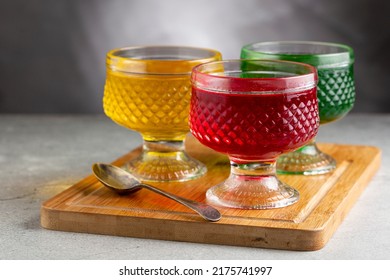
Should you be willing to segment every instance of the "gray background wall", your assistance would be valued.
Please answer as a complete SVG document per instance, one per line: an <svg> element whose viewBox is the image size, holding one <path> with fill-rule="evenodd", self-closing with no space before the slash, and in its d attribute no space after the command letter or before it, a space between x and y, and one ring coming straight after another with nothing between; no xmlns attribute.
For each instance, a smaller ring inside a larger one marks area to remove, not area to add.
<svg viewBox="0 0 390 280"><path fill-rule="evenodd" d="M354 48L356 57L355 69L357 101L353 112L390 112L390 94L388 85L390 72L390 1L382 0L198 0L54 0L0 0L0 113L101 113L105 71L105 54L109 49L132 45L159 44L178 44L214 48L220 50L225 58L238 58L241 46L250 42L274 40L310 40L346 43Z"/></svg>

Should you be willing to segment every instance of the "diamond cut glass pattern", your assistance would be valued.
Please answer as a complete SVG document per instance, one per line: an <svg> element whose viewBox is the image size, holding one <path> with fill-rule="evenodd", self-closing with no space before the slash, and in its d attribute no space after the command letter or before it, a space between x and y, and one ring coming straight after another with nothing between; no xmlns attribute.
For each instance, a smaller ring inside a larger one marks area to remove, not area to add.
<svg viewBox="0 0 390 280"><path fill-rule="evenodd" d="M249 106L247 103L254 101L242 102L241 106L229 106L215 100L206 98L198 98L197 94L193 99L192 130L202 141L207 141L209 146L216 150L220 150L219 146L223 144L224 148L223 152L229 152L229 146L234 145L238 145L253 152L260 151L264 154L271 155L275 157L279 155L281 149L287 146L291 151L299 147L314 137L318 128L318 107L316 99L302 101L298 98L294 99L287 106L283 104L275 105L260 103ZM234 102L236 105L240 102Z"/></svg>
<svg viewBox="0 0 390 280"><path fill-rule="evenodd" d="M318 90L318 95L320 115L320 122L323 124L339 119L348 113L352 108L355 102L355 89L353 75L353 68L352 67L341 69L319 70L318 73L319 77Z"/></svg>
<svg viewBox="0 0 390 280"><path fill-rule="evenodd" d="M218 51L207 49L187 47L165 46L142 46L118 49L110 51L107 55L107 74L103 100L103 105L106 115L120 125L138 132L143 136L142 153L137 157L122 166L140 180L147 181L184 181L194 179L205 174L206 168L204 164L192 158L184 150L184 140L189 131L188 116L191 91L190 74L193 67L204 62L220 60L221 56Z"/></svg>
<svg viewBox="0 0 390 280"><path fill-rule="evenodd" d="M113 93L104 97L104 106L106 114L116 122L130 129L136 130L148 138L164 138L171 139L173 135L179 139L183 139L188 131L188 114L190 98L190 82L187 77L173 79L168 82L160 79L133 77L130 75L124 76L121 74L112 74L107 80L106 87L106 91Z"/></svg>
<svg viewBox="0 0 390 280"><path fill-rule="evenodd" d="M269 60L232 60L202 64L194 68L192 76L193 84L189 118L191 133L203 144L214 150L228 155L231 166L230 175L226 180L207 190L206 197L209 202L221 206L246 209L263 209L283 207L290 205L298 201L299 197L298 191L278 180L276 176L276 160L279 155L296 149L310 142L317 134L319 123L318 103L316 93L316 84L317 78L315 68L309 65Z"/></svg>
<svg viewBox="0 0 390 280"><path fill-rule="evenodd" d="M325 124L338 120L345 116L353 107L355 100L354 71L353 72L354 57L354 53L352 48L346 45L321 42L291 41L281 41L279 42L262 42L250 44L242 47L241 52L241 57L248 59L274 59L292 61L310 64L317 68L319 81L318 80L317 91L319 107L320 123ZM283 156L278 159L278 169L279 173L312 175L323 174L333 171L336 167L336 162L332 157L321 152L318 148L313 140L311 143L289 154Z"/></svg>

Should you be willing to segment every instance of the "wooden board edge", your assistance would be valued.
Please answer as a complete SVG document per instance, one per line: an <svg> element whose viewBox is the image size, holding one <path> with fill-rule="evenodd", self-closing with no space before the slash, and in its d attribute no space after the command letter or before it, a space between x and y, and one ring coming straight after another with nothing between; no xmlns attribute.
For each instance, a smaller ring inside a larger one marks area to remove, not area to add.
<svg viewBox="0 0 390 280"><path fill-rule="evenodd" d="M63 212L55 209L41 206L41 226L46 229L59 231L95 234L148 239L221 245L251 247L255 248L278 249L297 251L311 251L318 250L325 246L327 241L324 237L323 230L310 231L306 230L266 227L250 226L234 226L230 225L213 223L173 220L164 220L140 217L120 216L115 216L115 223L109 215L74 212Z"/></svg>
<svg viewBox="0 0 390 280"><path fill-rule="evenodd" d="M340 225L341 225L345 218L354 206L356 202L368 185L371 180L375 176L381 165L382 152L379 148L372 146L364 146L367 147L372 148L375 155L372 160L369 166L364 171L354 185L350 188L348 193L338 205L337 209L321 227L312 230L308 229L306 230L311 231L317 230L322 236L318 239L323 239L324 245L330 240Z"/></svg>

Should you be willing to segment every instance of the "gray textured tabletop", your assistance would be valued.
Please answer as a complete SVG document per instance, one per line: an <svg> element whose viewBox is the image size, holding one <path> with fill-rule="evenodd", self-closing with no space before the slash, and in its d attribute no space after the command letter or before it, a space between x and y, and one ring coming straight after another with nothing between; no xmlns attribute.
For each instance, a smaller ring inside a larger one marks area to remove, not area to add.
<svg viewBox="0 0 390 280"><path fill-rule="evenodd" d="M378 146L382 151L382 162L381 167L326 246L318 251L302 252L190 243L64 232L47 230L40 227L40 207L43 202L72 185L90 173L91 164L96 161L110 162L142 143L138 134L118 126L103 115L89 116L19 115L0 115L0 259L298 259L390 259L390 115L358 114L349 114L345 119L321 127L317 142L329 142Z"/></svg>

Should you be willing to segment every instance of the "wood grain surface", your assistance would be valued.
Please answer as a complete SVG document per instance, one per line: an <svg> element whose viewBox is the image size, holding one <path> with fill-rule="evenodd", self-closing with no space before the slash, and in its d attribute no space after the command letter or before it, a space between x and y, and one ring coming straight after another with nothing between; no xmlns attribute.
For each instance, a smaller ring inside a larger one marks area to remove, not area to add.
<svg viewBox="0 0 390 280"><path fill-rule="evenodd" d="M370 146L357 146L333 144L319 144L320 149L337 159L337 168L332 174L312 176L294 175L279 175L280 179L294 187L300 192L300 200L295 204L284 208L268 210L243 210L218 207L223 217L219 222L214 223L206 222L195 213L181 205L147 190L143 190L126 196L120 196L104 187L92 174L42 204L41 211L41 225L45 228L55 230L168 240L255 247L294 250L318 250L326 244L343 220L380 165L381 153L378 148ZM193 156L206 164L209 172L199 179L185 182L153 183L153 185L178 195L198 201L205 201L205 191L210 187L222 181L228 176L230 168L227 157L202 146L192 137L188 137L186 143L187 150ZM116 165L120 166L140 153L140 147L113 162Z"/></svg>

